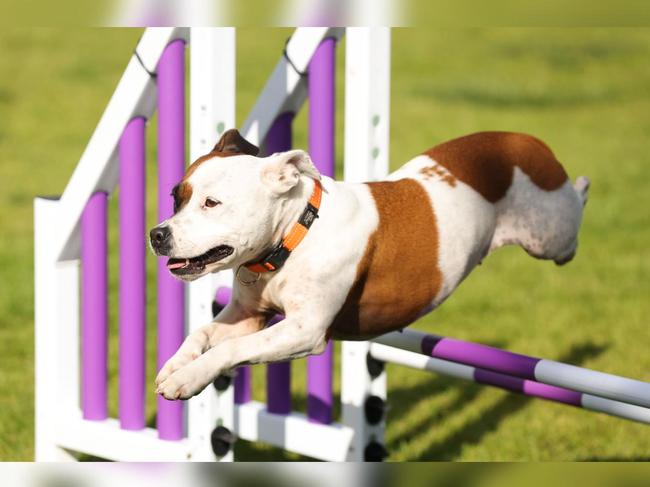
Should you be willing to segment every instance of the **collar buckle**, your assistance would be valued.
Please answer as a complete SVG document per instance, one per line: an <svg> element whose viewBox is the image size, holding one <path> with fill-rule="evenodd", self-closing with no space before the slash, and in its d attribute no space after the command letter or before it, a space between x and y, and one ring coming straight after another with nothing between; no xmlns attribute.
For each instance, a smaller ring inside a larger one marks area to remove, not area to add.
<svg viewBox="0 0 650 487"><path fill-rule="evenodd" d="M260 263L270 272L274 271L282 267L290 255L291 251L284 246L282 242L274 247L269 253L264 256Z"/></svg>

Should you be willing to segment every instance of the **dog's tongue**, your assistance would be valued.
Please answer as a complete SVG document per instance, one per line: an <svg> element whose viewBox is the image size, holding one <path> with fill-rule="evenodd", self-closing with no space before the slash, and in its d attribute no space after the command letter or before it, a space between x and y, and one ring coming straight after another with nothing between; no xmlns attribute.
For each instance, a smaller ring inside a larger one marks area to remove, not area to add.
<svg viewBox="0 0 650 487"><path fill-rule="evenodd" d="M182 260L173 259L169 259L167 263L167 268L170 269L175 269L184 268L188 266L189 265L189 261L188 259Z"/></svg>

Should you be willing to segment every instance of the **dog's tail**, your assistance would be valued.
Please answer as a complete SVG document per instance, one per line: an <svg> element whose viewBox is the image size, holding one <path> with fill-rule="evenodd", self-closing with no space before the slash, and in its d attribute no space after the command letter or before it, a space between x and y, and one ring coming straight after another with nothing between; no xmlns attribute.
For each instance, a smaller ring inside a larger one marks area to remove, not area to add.
<svg viewBox="0 0 650 487"><path fill-rule="evenodd" d="M588 199L588 193L591 182L587 177L583 176L579 176L576 180L574 187L583 204L583 208L586 204Z"/></svg>

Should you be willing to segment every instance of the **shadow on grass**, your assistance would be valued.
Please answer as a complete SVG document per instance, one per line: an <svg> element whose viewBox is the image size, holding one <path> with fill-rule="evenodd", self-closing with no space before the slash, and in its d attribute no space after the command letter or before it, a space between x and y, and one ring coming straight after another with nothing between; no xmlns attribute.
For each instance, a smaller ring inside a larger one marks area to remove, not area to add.
<svg viewBox="0 0 650 487"><path fill-rule="evenodd" d="M428 376L427 380L415 386L391 386L388 395L388 401L389 410L387 419L389 423L391 418L402 417L408 417L417 406L418 402L425 398L430 398L438 394L452 390L457 390L456 397L447 405L433 412L431 417L426 415L390 441L391 445L396 446L405 441L409 441L413 437L418 434L432 421L442 421L463 407L468 405L481 391L481 386L446 376L437 374ZM500 342L484 343L494 348L505 348L507 344Z"/></svg>
<svg viewBox="0 0 650 487"><path fill-rule="evenodd" d="M478 415L477 419L470 421L457 431L440 442L431 445L416 457L409 459L413 461L436 460L442 461L456 459L466 445L473 445L479 443L484 436L496 430L501 422L509 416L518 412L528 405L534 398L509 394L495 404ZM606 346L589 343L575 345L565 354L556 359L557 361L578 365L601 354L606 350ZM459 383L455 386L468 390L459 394L459 400L466 397L472 398L476 396L478 386L472 383ZM449 414L453 414L452 408L448 407L440 418L440 422L449 418ZM458 400L453 404L460 404Z"/></svg>
<svg viewBox="0 0 650 487"><path fill-rule="evenodd" d="M408 417L416 407L420 401L451 390L455 390L456 394L453 400L443 407L433 411L431 415L425 415L401 433L392 438L390 442L391 446L398 447L401 443L409 441L429 426L433 422L444 421L460 409L468 405L481 392L481 387L477 385L463 382L459 380L442 376L433 376L414 387L399 389L392 388L389 392L388 401L389 408L387 420L390 424L391 418Z"/></svg>

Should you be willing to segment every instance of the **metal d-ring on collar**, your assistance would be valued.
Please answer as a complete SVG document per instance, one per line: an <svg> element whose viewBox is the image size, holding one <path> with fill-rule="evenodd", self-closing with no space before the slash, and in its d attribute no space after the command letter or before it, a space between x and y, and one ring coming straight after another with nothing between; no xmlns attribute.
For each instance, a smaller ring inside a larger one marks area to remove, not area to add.
<svg viewBox="0 0 650 487"><path fill-rule="evenodd" d="M256 273L247 269L245 269L252 273L253 273L257 276L254 280L248 281L243 280L240 276L240 272L243 268L247 268L243 265L240 265L237 270L236 275L236 277L239 283L245 286L250 286L254 284L259 281L261 277L261 273Z"/></svg>

